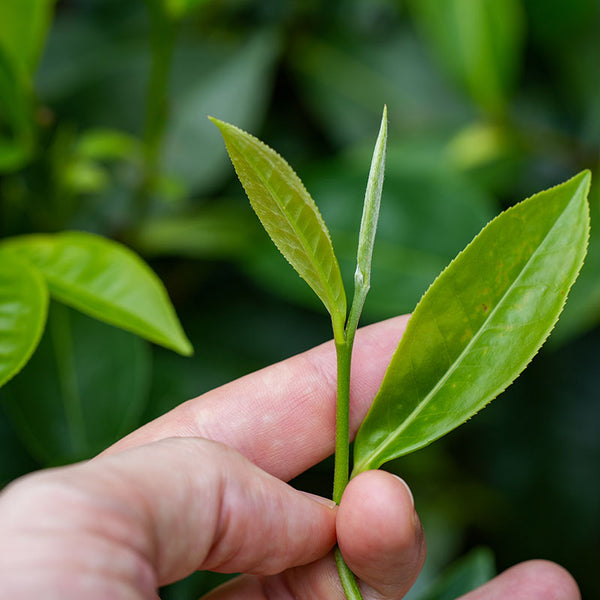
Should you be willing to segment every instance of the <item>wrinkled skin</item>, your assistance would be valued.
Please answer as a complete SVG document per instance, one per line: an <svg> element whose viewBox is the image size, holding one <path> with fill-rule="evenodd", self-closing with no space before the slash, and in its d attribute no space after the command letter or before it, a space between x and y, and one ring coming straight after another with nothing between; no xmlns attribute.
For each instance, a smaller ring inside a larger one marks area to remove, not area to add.
<svg viewBox="0 0 600 600"><path fill-rule="evenodd" d="M0 496L0 596L14 600L38 598L68 600L142 600L158 598L157 587L182 578L198 569L246 573L209 594L205 600L344 600L331 551L337 541L349 566L359 576L365 600L400 600L415 581L425 559L426 543L409 488L401 479L384 472L365 472L350 482L339 506L296 490L284 483L332 453L335 412L335 356L331 342L196 398L134 432L91 462L32 474L8 486ZM581 600L577 585L564 569L548 561L532 561L513 567L462 600ZM408 319L401 317L360 330L353 364L351 429L354 434L367 410Z"/></svg>

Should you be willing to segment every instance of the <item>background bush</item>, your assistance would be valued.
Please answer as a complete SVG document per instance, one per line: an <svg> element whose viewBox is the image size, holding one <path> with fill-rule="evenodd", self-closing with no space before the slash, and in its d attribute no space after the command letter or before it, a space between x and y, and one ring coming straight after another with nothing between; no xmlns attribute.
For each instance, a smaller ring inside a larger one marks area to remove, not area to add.
<svg viewBox="0 0 600 600"><path fill-rule="evenodd" d="M0 12L0 236L78 229L96 232L129 245L149 261L165 283L197 354L188 360L61 306L50 306L61 327L48 328L29 365L0 392L0 485L32 469L88 458L129 431L192 396L326 340L329 326L305 285L274 250L250 210L208 113L252 131L287 158L305 181L329 225L345 278L350 277L369 160L383 103L389 105L390 136L380 232L375 250L373 280L364 323L410 311L437 273L500 209L589 167L598 175L600 124L600 3L596 0L332 0L328 2L263 0L4 0ZM499 570L526 558L541 557L559 561L577 577L585 597L600 597L595 568L600 561L599 394L600 251L597 182L592 187L592 237L586 264L547 346L514 385L479 416L438 443L392 465L413 487L431 552L419 586L423 589L443 566L477 545L493 548ZM219 580L203 572L165 591L165 598L194 598ZM322 494L330 494L328 463L300 477L297 484Z"/></svg>

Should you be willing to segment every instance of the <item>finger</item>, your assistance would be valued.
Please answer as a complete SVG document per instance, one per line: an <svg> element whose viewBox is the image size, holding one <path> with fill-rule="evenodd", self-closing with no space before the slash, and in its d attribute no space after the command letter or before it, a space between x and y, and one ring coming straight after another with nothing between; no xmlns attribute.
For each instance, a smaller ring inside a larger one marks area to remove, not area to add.
<svg viewBox="0 0 600 600"><path fill-rule="evenodd" d="M180 579L198 569L269 574L310 562L326 554L335 543L335 507L332 502L316 499L293 488L259 469L233 450L220 444L195 437L165 440L81 465L40 473L17 483L0 497L0 553L5 576L20 572L27 577L39 570L53 568L76 574L78 578L126 581L133 587L140 585L140 573L154 572L156 586ZM39 542L31 544L32 534ZM60 545L61 538L70 542Z"/></svg>
<svg viewBox="0 0 600 600"><path fill-rule="evenodd" d="M402 480L385 472L373 471L362 474L351 481L343 496L337 516L337 533L339 545L348 564L359 577L364 600L396 600L403 597L413 584L422 567L426 551L424 537L420 523L416 516L410 491ZM240 598L248 600L274 600L278 599L313 600L346 600L339 578L332 552L325 557L305 566L291 569L281 575L265 578L240 577L206 596L205 600L234 600Z"/></svg>
<svg viewBox="0 0 600 600"><path fill-rule="evenodd" d="M548 561L538 560L533 560L512 567L479 588L461 597L459 600L581 600L581 596L576 582L568 572L557 564Z"/></svg>
<svg viewBox="0 0 600 600"><path fill-rule="evenodd" d="M264 470L282 479L289 480L331 454L334 448L336 375L335 349L331 341L316 348L233 382L187 402L138 430L111 448L111 452L165 438L177 436L197 436L221 442L233 447ZM351 398L351 430L353 435L362 421L380 384L388 364L408 321L407 315L362 328L357 334L353 359Z"/></svg>
<svg viewBox="0 0 600 600"><path fill-rule="evenodd" d="M406 594L416 579L424 563L426 552L426 545L423 531L415 509L412 495L406 483L394 475L380 471L370 471L361 474L350 482L344 493L337 519L337 537L340 550L347 564L362 582L377 592L377 598L401 598Z"/></svg>

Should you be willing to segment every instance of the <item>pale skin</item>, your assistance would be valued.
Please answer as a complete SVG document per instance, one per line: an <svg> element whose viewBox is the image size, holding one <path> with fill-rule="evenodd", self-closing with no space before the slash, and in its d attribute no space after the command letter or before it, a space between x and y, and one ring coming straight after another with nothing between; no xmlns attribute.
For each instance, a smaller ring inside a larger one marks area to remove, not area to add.
<svg viewBox="0 0 600 600"><path fill-rule="evenodd" d="M0 597L15 600L42 598L46 600L157 600L159 586L181 579L196 569L246 573L208 595L205 600L344 600L331 552L336 540L349 566L359 576L365 600L401 600L416 579L426 555L425 538L407 485L397 477L378 471L366 472L351 481L338 508L328 500L307 495L283 483L332 453L335 410L335 355L331 342L195 398L133 433L90 462L32 474L8 486L0 496ZM571 576L557 564L532 560L513 567L461 600L581 600L578 588ZM358 334L353 363L351 429L354 434L382 379L385 368L406 325L407 316L363 328Z"/></svg>

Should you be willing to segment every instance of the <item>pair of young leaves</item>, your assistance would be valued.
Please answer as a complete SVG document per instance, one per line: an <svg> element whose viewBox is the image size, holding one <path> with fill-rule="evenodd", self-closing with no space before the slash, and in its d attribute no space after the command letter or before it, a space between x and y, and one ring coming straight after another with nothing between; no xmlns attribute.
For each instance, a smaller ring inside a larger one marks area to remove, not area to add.
<svg viewBox="0 0 600 600"><path fill-rule="evenodd" d="M514 206L492 220L437 278L415 308L368 414L360 428L355 441L353 476L425 446L463 423L506 388L527 365L553 329L585 257L589 232L589 210L587 200L591 177L586 170L561 185L539 193ZM212 119L220 130L238 176L262 224L282 254L320 298L330 314L336 342L343 342L347 316L347 304L342 279L328 231L315 203L294 171L282 157L255 137L227 123ZM383 179L387 125L385 109L369 178L359 242L355 292L368 289L371 256Z"/></svg>

